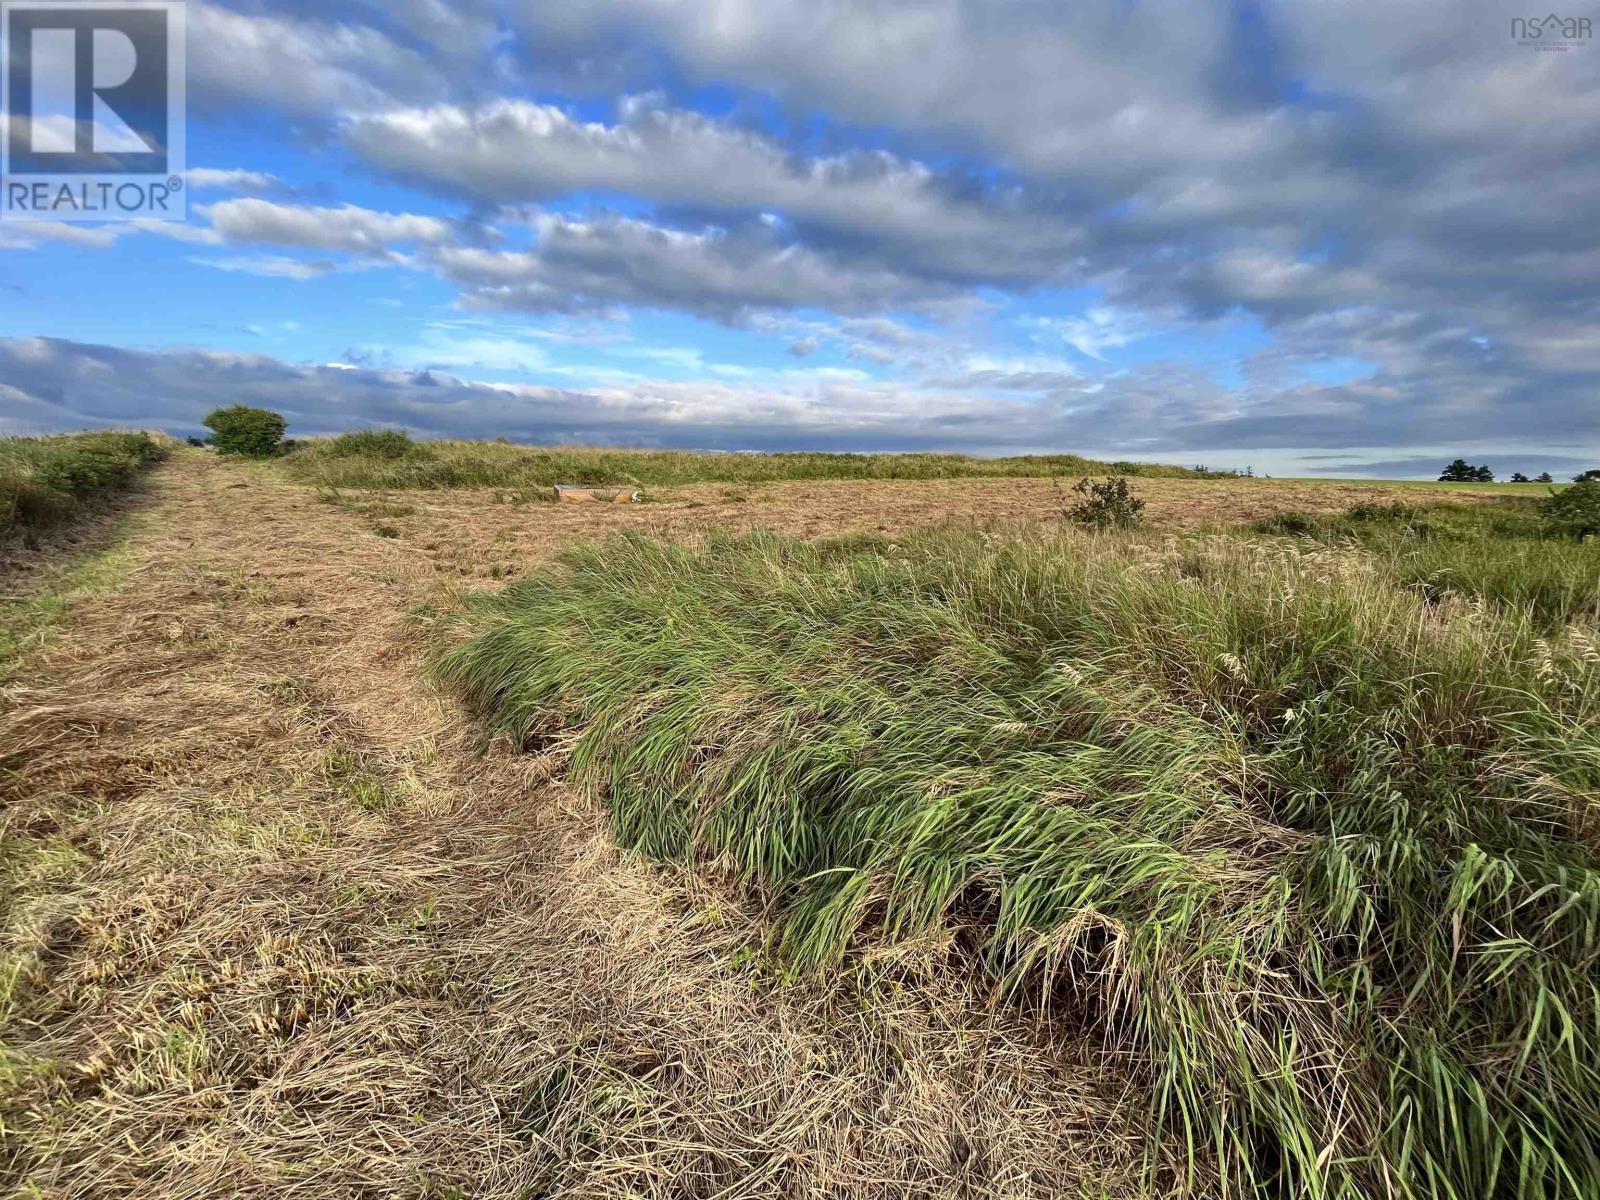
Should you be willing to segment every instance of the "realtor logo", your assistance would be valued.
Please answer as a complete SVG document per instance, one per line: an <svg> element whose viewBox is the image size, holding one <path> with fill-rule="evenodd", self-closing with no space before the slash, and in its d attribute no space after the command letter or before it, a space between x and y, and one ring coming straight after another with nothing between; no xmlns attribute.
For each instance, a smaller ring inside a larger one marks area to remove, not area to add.
<svg viewBox="0 0 1600 1200"><path fill-rule="evenodd" d="M0 112L4 117L4 136L0 140L0 219L82 220L187 219L183 182L185 142L185 9L183 0L3 0L0 4L0 33L3 37L3 80L0 85Z"/></svg>

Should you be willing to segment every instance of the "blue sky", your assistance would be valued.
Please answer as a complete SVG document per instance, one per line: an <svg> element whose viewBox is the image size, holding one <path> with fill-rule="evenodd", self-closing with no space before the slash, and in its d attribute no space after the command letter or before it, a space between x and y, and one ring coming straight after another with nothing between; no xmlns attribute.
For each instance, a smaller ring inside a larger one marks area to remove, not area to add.
<svg viewBox="0 0 1600 1200"><path fill-rule="evenodd" d="M1060 451L1296 473L1427 475L1456 454L1531 473L1600 463L1600 234L1600 47L1543 53L1510 39L1510 5L1313 0L1281 5L945 0L779 3L774 0L406 0L347 4L189 0L189 221L181 226L0 224L0 430L26 432L124 423L191 432L216 402L271 403L302 436L373 424L402 424L419 434L736 449L957 450L982 454Z"/></svg>

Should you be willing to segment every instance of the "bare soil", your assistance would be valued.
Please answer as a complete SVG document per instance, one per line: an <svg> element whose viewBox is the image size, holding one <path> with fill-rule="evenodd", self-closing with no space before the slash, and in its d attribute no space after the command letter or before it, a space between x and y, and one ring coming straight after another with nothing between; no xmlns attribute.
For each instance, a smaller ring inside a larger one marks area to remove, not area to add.
<svg viewBox="0 0 1600 1200"><path fill-rule="evenodd" d="M542 757L482 745L470 720L422 680L426 616L456 585L508 578L571 538L630 526L674 533L769 526L809 535L859 528L892 531L953 516L1053 516L1065 499L1047 480L686 487L639 506L515 504L496 491L352 496L333 505L265 468L182 451L157 471L121 534L128 567L118 587L78 602L61 632L0 695L0 1193L54 1197L1026 1197L1141 1194L1144 1098L1089 1045L1023 1018L967 980L927 978L915 960L869 963L870 986L785 979L763 951L760 915L713 885L618 855L597 805L562 786L560 747ZM1179 527L1396 497L1394 488L1239 481L1140 481L1154 521Z"/></svg>

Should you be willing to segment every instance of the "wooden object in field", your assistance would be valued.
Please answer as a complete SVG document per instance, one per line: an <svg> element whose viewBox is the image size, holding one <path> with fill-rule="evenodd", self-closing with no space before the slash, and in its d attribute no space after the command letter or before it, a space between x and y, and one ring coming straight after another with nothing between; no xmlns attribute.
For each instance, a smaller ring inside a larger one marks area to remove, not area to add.
<svg viewBox="0 0 1600 1200"><path fill-rule="evenodd" d="M628 487L555 485L556 500L563 502L592 503L638 503L643 499L640 490Z"/></svg>

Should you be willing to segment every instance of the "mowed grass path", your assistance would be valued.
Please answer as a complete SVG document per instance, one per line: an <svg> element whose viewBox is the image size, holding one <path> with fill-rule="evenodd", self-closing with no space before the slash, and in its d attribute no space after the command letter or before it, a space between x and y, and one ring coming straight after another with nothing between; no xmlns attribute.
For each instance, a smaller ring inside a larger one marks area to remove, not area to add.
<svg viewBox="0 0 1600 1200"><path fill-rule="evenodd" d="M459 494L450 513L392 517L401 535L389 538L263 464L240 464L182 447L152 474L136 520L122 527L113 576L84 580L47 645L30 642L0 701L0 1195L59 1200L382 1197L400 1200L614 1200L868 1195L885 1200L1039 1200L1138 1197L1140 1120L1085 1046L987 1008L976 982L953 977L863 995L779 981L755 914L724 892L618 854L600 809L565 788L552 760L481 752L481 733L453 701L425 684L413 607L445 602L452 580L494 578L510 556L524 569L543 549L484 536L489 516L530 513Z"/></svg>
<svg viewBox="0 0 1600 1200"><path fill-rule="evenodd" d="M438 670L499 728L523 743L573 731L573 776L607 802L617 836L655 856L732 871L773 907L784 961L822 974L863 955L971 957L1016 997L1088 1028L1148 1073L1150 1109L1204 1190L1277 1196L1588 1197L1600 1194L1600 814L1600 647L1591 624L1550 633L1513 606L1418 593L1375 557L1234 539L1176 542L950 531L805 543L764 534L683 547L635 536L568 549L559 564L473 602Z"/></svg>

